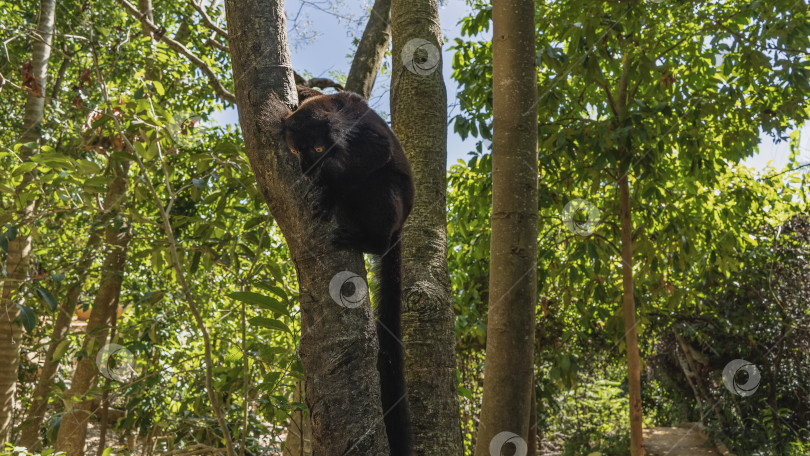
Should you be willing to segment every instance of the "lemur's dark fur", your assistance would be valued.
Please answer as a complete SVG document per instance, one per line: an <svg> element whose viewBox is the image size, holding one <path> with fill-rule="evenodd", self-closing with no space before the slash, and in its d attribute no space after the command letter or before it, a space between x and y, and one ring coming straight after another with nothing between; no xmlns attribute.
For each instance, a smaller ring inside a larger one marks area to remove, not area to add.
<svg viewBox="0 0 810 456"><path fill-rule="evenodd" d="M409 163L396 136L383 119L368 106L361 96L348 92L326 95L309 88L298 86L299 108L282 119L281 129L288 148L298 156L303 174L323 188L321 200L316 208L317 215L325 221L334 215L339 226L335 243L342 247L382 256L378 274L380 278L377 330L380 347L378 366L385 423L392 455L412 456L412 450L401 341L401 246L399 239L402 228L412 208L415 192Z"/></svg>

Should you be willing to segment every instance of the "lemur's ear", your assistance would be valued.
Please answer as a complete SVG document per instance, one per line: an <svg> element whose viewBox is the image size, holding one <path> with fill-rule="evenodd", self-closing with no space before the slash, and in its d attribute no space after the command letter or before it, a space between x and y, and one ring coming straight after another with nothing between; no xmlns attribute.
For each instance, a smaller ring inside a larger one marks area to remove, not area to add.
<svg viewBox="0 0 810 456"><path fill-rule="evenodd" d="M280 99L276 93L272 92L262 107L261 112L258 118L258 126L264 131L271 134L279 139L283 132L283 121L292 113L286 103Z"/></svg>

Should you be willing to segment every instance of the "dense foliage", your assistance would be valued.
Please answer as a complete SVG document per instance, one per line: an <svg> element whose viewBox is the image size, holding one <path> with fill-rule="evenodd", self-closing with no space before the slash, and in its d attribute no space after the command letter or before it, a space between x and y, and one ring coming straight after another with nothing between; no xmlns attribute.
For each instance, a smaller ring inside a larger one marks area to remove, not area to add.
<svg viewBox="0 0 810 456"><path fill-rule="evenodd" d="M790 2L617 2L562 1L537 3L540 134L540 227L538 335L538 426L570 454L600 450L612 454L628 454L624 443L604 441L608 432L597 423L616 423L608 404L600 417L584 419L565 400L570 394L608 392L605 381L623 381L624 327L620 304L622 296L617 181L626 172L631 179L635 294L643 358L659 356L666 346L672 352L672 329L691 337L701 331L680 322L704 311L736 329L719 337L732 346L743 336L764 353L780 339L774 327L755 335L751 326L707 305L717 294L718 282L733 280L760 266L763 258L776 262L774 240L767 235L807 207L807 174L769 170L763 176L740 165L741 159L755 153L761 129L790 144L791 158L787 168L800 168L798 127L807 119L808 66L807 11ZM490 206L491 161L487 151L492 129L492 95L491 42L479 38L491 25L489 3L473 2L479 9L464 21L463 29L468 37L455 39L454 77L461 85L461 113L453 119L456 132L481 138L471 159L450 169L451 257L461 350L478 350L486 329L488 223L476 216ZM746 427L776 413L749 406L732 414L738 423L722 422L734 449L744 453L774 450L801 455L809 421L781 423L778 443L766 425L753 437ZM644 392L646 424L666 425L708 417L693 412L678 415L672 411L695 398L682 395L674 402L671 389L689 389L683 382L663 386L646 370ZM807 368L796 363L789 376L770 376L777 391L771 401L788 404L807 382L792 380ZM721 370L730 359L752 357L749 350L711 352L712 367ZM744 315L757 320L774 311L773 302L762 302ZM711 395L722 395L722 383L713 382ZM626 107L615 101L622 92L630 97ZM800 406L795 413L782 410L784 416L804 416ZM621 152L630 154L630 163L620 161ZM750 360L760 366L764 359Z"/></svg>
<svg viewBox="0 0 810 456"><path fill-rule="evenodd" d="M550 454L627 455L627 393L616 180L625 173L631 180L635 291L642 358L645 424L650 426L702 421L737 454L807 454L810 437L810 307L808 176L799 160L799 128L810 116L810 24L805 3L790 0L697 2L560 0L537 3L540 186L536 361L537 425L542 449ZM121 414L105 444L121 452L222 447L222 430L205 390L205 352L198 312L211 338L214 387L236 445L259 455L281 450L293 414L306 409L294 388L303 377L297 351L300 335L298 284L285 242L255 187L239 131L210 123L212 112L231 105L214 94L206 74L167 45L142 35L140 23L113 1L58 3L55 44L49 67L46 109L38 143L20 144L27 87L20 76L30 58L39 2L0 2L0 70L4 103L0 103L0 260L5 261L9 242L26 233L33 237L32 261L18 302L24 333L12 440L19 436L43 364L58 361L40 446L32 449L49 455L63 415L78 398L67 396L76 361L93 355L83 347L85 322L75 321L64 340L52 339L55 321L72 285L80 284L79 311L91 311L106 251L89 240L103 228L134 227L112 340L133 355L122 378L104 380L87 395L104 399ZM491 196L492 80L489 2L471 0L472 14L463 21L464 36L455 37L453 65L461 111L452 121L457 134L478 140L476 151L448 169L448 253L454 302L464 437L468 452L473 444L481 394L487 319ZM189 3L154 2L155 23L204 62L226 87L232 86L229 54ZM757 150L761 131L790 144L788 169L755 171L740 164ZM722 371L734 359L748 360L762 376L758 391L747 397L726 389ZM106 217L101 204L111 186L114 162L129 162L123 209L114 217ZM17 209L35 200L34 216L20 220ZM633 102L618 107L612 95L624 90ZM220 18L223 7L214 2L207 15ZM54 359L44 359L48 344L56 344ZM29 160L20 155L25 146L37 151ZM84 255L91 259L89 268L79 268Z"/></svg>

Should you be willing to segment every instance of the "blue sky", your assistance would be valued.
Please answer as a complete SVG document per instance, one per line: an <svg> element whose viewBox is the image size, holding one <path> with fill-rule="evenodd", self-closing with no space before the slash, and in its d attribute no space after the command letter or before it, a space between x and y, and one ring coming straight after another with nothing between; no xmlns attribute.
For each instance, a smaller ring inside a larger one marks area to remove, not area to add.
<svg viewBox="0 0 810 456"><path fill-rule="evenodd" d="M358 2L351 0L309 0L303 7L300 0L292 0L285 3L288 16L288 35L291 45L292 64L299 73L307 73L314 77L332 77L335 73L347 75L351 63L352 39L361 36L364 25L364 15L371 1ZM451 64L453 52L449 48L455 38L460 36L459 20L469 14L470 8L464 0L446 0L440 7L439 13L442 32L445 42L442 54L443 60L443 74L447 88L449 117L459 113L455 105L458 86L450 76L452 72ZM743 163L760 170L769 165L780 170L787 162L789 151L787 142L776 144L765 135L761 135L760 152ZM474 149L475 141L470 139L463 141L450 129L448 140L448 166L453 164L459 159L466 159L468 152ZM379 75L370 102L374 109L384 115L389 112L388 94L389 78L385 75ZM800 145L802 163L810 161L810 125L806 124L802 130L802 139ZM218 124L237 124L236 109L229 109L215 115L214 122ZM334 3L336 7L333 12L317 9ZM297 17L297 27L293 30L293 20Z"/></svg>

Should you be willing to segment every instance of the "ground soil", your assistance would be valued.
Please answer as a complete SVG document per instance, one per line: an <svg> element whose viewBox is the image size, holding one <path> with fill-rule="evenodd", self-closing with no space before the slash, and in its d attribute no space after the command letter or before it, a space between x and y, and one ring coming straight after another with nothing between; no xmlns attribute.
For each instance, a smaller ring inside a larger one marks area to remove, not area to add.
<svg viewBox="0 0 810 456"><path fill-rule="evenodd" d="M720 456L720 454L714 447L699 431L696 426L682 426L678 427L660 427L644 429L644 444L646 456Z"/></svg>

